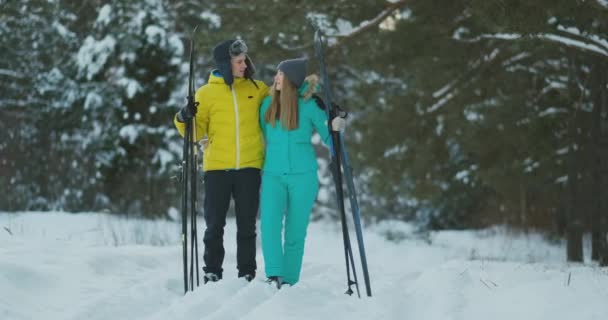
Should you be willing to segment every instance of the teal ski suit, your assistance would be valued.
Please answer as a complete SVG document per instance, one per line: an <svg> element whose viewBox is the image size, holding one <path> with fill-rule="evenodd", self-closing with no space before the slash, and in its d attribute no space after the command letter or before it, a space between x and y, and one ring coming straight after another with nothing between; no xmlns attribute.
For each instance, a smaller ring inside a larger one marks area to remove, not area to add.
<svg viewBox="0 0 608 320"><path fill-rule="evenodd" d="M306 82L299 88L298 111L298 128L290 131L285 130L277 119L274 127L264 121L264 116L270 105L271 96L264 99L260 108L260 124L266 142L261 191L261 236L266 276L281 276L284 282L294 285L300 278L306 233L312 208L316 199L319 187L317 172L318 166L315 152L311 140L313 129L320 135L326 146L330 138L326 114L310 96L316 89L316 83ZM283 219L285 224L283 229Z"/></svg>

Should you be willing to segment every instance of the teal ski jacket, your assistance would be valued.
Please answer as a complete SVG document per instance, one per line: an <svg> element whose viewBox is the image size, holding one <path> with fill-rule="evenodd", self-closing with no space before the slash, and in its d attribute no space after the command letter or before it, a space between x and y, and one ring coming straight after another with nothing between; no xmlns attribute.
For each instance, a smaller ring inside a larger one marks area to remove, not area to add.
<svg viewBox="0 0 608 320"><path fill-rule="evenodd" d="M320 135L322 142L328 145L331 136L328 127L328 119L326 113L317 104L312 96L317 91L319 79L315 76L309 76L298 90L299 95L298 102L298 128L290 131L284 129L279 120L276 120L274 127L264 121L264 116L270 105L271 96L267 96L263 101L260 110L260 126L262 130L265 142L265 159L262 171L279 174L288 174L309 172L318 170L317 158L311 140L313 129Z"/></svg>

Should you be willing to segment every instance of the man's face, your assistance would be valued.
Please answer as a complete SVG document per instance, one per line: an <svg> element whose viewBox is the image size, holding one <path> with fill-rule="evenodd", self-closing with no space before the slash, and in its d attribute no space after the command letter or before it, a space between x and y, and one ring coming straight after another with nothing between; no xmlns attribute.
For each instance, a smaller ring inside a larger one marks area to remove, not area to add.
<svg viewBox="0 0 608 320"><path fill-rule="evenodd" d="M239 78L245 77L244 76L245 72L247 68L246 60L246 56L244 53L237 56L231 58L232 73L234 77Z"/></svg>

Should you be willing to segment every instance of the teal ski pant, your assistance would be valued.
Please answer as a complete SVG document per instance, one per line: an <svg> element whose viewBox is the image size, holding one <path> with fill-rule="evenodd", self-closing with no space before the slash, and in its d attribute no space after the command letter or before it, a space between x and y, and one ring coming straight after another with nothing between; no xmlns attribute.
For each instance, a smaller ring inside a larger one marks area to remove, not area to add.
<svg viewBox="0 0 608 320"><path fill-rule="evenodd" d="M307 229L312 208L317 196L319 185L316 171L294 174L276 174L264 172L262 177L261 196L261 236L266 276L281 276L285 282L293 285L299 281L301 269Z"/></svg>

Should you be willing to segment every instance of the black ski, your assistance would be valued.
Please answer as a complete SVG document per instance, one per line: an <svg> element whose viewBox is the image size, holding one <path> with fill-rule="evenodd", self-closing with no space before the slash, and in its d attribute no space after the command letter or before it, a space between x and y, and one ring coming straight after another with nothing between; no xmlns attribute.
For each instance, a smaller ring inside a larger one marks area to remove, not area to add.
<svg viewBox="0 0 608 320"><path fill-rule="evenodd" d="M352 214L357 237L360 259L362 266L367 296L372 296L371 287L364 244L360 219L359 207L356 195L351 168L345 146L343 136L341 132L335 132L330 129L332 140L330 147L331 155L331 160L330 169L334 178L339 213L341 217L346 263L348 288L347 293L352 294L351 284L355 284L358 296L360 297L351 245L348 230L344 205L343 180L346 180L349 196ZM330 120L343 111L332 102L331 90L324 57L323 46L323 35L318 29L315 33L315 50L319 63L325 101L324 105L327 116ZM350 266L353 270L354 282L350 277ZM341 174L343 169L344 175Z"/></svg>
<svg viewBox="0 0 608 320"><path fill-rule="evenodd" d="M197 204L196 200L197 170L198 160L196 144L196 124L195 126L196 117L192 117L191 121L186 121L184 137L182 165L182 236L184 291L186 293L194 288L194 270L196 270L196 283L199 287L197 231L196 212ZM187 107L193 109L199 104L194 101L194 77L193 73L194 65L194 42L192 36L190 40L189 74L187 94ZM191 230L190 237L191 243L190 266L190 277L188 277L188 215L190 215L190 220ZM193 35L197 28L195 27ZM196 260L196 266L193 265Z"/></svg>

